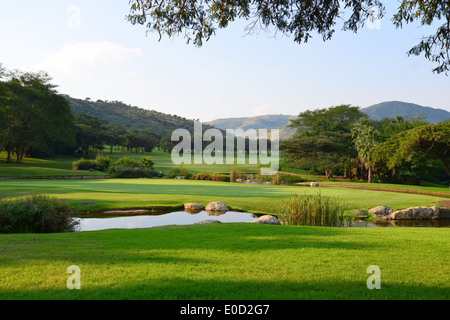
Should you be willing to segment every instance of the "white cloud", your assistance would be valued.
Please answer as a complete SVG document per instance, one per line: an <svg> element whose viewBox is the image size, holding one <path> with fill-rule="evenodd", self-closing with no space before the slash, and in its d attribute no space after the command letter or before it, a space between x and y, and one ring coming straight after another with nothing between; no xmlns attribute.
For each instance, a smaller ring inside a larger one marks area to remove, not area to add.
<svg viewBox="0 0 450 320"><path fill-rule="evenodd" d="M44 58L44 60L36 66L36 69L46 71L51 75L56 75L71 76L82 73L97 72L101 70L107 70L112 68L125 66L133 61L137 57L143 57L143 51L138 48L135 49L125 48L118 44L110 42L82 42L84 43L68 44L63 46L61 50Z"/></svg>

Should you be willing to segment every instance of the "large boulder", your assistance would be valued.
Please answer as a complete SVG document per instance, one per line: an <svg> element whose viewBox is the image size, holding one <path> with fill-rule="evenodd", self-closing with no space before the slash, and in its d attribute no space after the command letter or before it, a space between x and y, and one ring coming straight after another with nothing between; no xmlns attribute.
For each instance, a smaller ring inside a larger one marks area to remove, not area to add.
<svg viewBox="0 0 450 320"><path fill-rule="evenodd" d="M434 206L432 207L413 207L401 210L398 210L390 214L389 218L393 220L425 220L440 219L440 211L438 207Z"/></svg>
<svg viewBox="0 0 450 320"><path fill-rule="evenodd" d="M280 225L280 224L279 220L275 217L270 215L264 215L255 220L251 221L251 223L252 223L271 224L272 225Z"/></svg>
<svg viewBox="0 0 450 320"><path fill-rule="evenodd" d="M204 208L202 205L195 203L185 203L184 206L186 212L193 213L197 213L205 209Z"/></svg>
<svg viewBox="0 0 450 320"><path fill-rule="evenodd" d="M225 212L229 210L229 207L221 202L211 202L206 206L206 210L208 213L221 212Z"/></svg>
<svg viewBox="0 0 450 320"><path fill-rule="evenodd" d="M389 219L389 215L393 213L394 212L393 209L390 208L386 206L378 206L368 210L368 211L372 216L373 217L379 219L387 220Z"/></svg>
<svg viewBox="0 0 450 320"><path fill-rule="evenodd" d="M313 187L319 187L319 184L316 182L311 182L310 186Z"/></svg>

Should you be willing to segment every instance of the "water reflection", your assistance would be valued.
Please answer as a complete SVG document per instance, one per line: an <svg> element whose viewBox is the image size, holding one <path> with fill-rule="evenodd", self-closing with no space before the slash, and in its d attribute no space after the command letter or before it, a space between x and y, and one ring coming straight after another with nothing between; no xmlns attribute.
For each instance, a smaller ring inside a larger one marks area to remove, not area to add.
<svg viewBox="0 0 450 320"><path fill-rule="evenodd" d="M143 214L130 216L111 217L99 218L76 218L80 223L79 231L91 231L111 229L120 229L149 228L158 226L173 225L187 225L192 224L206 220L217 220L223 223L242 222L250 222L258 218L258 215L249 213L229 211L227 212L208 212L204 211L196 212L179 211L170 213L146 215ZM421 227L444 228L450 227L450 219L444 220L407 220L385 221L365 221L361 220L353 222L352 227Z"/></svg>
<svg viewBox="0 0 450 320"><path fill-rule="evenodd" d="M258 216L254 214L230 211L221 213L220 215L214 215L213 218L211 214L204 211L196 213L181 211L158 215L143 215L122 217L104 218L76 218L80 223L80 227L79 231L91 231L111 229L123 229L146 228L169 225L184 225L193 224L201 221L214 219L223 223L240 222L249 222L258 218Z"/></svg>

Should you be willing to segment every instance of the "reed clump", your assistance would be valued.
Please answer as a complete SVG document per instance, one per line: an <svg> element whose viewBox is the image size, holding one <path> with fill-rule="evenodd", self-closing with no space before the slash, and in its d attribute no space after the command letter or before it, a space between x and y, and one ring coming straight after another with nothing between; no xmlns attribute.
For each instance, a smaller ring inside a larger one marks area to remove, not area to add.
<svg viewBox="0 0 450 320"><path fill-rule="evenodd" d="M347 226L353 222L351 218L345 215L347 208L336 199L326 197L319 193L315 194L301 193L303 194L293 194L280 202L278 210L278 218L280 222L285 225L298 225L334 227Z"/></svg>

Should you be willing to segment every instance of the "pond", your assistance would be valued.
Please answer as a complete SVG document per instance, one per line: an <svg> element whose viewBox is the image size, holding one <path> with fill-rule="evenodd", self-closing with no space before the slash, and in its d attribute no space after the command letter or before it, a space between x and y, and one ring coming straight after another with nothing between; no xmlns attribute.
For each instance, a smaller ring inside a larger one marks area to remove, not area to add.
<svg viewBox="0 0 450 320"><path fill-rule="evenodd" d="M207 220L217 220L223 223L244 222L251 222L260 216L250 213L229 211L223 214L217 215L208 214L204 211L195 214L182 211L169 213L154 215L145 215L125 216L101 218L76 218L80 223L79 231L93 231L111 229L123 229L146 228L169 225L188 225ZM350 227L421 227L446 228L450 227L450 220L414 220L370 222L361 220L353 223Z"/></svg>
<svg viewBox="0 0 450 320"><path fill-rule="evenodd" d="M211 215L204 211L197 213L190 213L183 211L178 212L155 215L144 215L101 218L76 218L80 223L80 231L93 231L111 229L123 229L146 228L169 225L188 225L207 220L217 220L223 223L238 222L250 222L258 218L258 216L250 213L248 213L229 211L220 215Z"/></svg>

